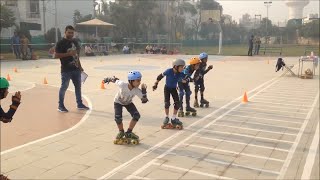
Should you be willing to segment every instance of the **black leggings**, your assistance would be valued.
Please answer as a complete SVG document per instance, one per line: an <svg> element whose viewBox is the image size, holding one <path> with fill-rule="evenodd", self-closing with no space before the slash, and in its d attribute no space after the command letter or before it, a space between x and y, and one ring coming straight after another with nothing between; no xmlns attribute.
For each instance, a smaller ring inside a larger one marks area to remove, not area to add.
<svg viewBox="0 0 320 180"><path fill-rule="evenodd" d="M174 109L178 110L179 108L179 98L178 93L176 88L168 88L166 85L164 88L164 97L165 107L167 110L170 106L170 95L171 95L174 101Z"/></svg>
<svg viewBox="0 0 320 180"><path fill-rule="evenodd" d="M129 105L124 105L114 102L115 118L115 120L117 124L121 124L123 119L122 118L122 111L124 106L131 115L133 120L138 121L140 118L140 114L137 109L135 105L133 103L127 104Z"/></svg>

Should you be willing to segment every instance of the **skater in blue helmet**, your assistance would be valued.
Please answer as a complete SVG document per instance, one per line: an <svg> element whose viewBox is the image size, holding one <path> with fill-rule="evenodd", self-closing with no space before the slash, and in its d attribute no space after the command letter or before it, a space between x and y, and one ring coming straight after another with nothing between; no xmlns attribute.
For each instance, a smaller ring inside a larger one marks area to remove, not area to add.
<svg viewBox="0 0 320 180"><path fill-rule="evenodd" d="M141 83L142 78L142 74L138 71L130 71L128 74L128 82L124 82L115 77L104 78L103 82L106 83L112 82L119 86L119 90L114 99L115 120L119 130L119 132L114 141L114 144L126 144L131 142L133 144L139 144L139 136L138 136L132 132L133 129L140 118L140 114L137 109L132 100L134 96L138 96L141 100L143 104L148 102L147 93L147 86ZM125 133L122 121L122 112L124 106L132 117L132 119L126 132ZM139 88L140 84L141 84L141 89Z"/></svg>
<svg viewBox="0 0 320 180"><path fill-rule="evenodd" d="M153 87L153 90L156 90L161 79L166 76L166 80L164 88L164 93L165 113L166 117L165 118L163 124L160 128L174 128L181 129L183 128L183 124L177 117L176 119L177 114L180 104L179 98L177 90L177 83L180 81L186 83L186 80L182 78L184 78L183 69L185 65L185 61L181 59L177 59L172 62L172 68L169 68L159 75ZM174 101L174 107L173 114L171 119L171 123L169 123L169 113L170 101L170 97L171 95Z"/></svg>
<svg viewBox="0 0 320 180"><path fill-rule="evenodd" d="M204 52L199 55L199 59L201 60L200 66L198 70L197 69L194 76L195 84L195 96L194 107L199 107L198 98L198 93L200 89L201 100L200 98L200 107L209 107L209 103L208 101L204 99L204 89L205 91L204 78L205 74L209 72L213 67L212 65L209 65L207 69L207 66L208 54Z"/></svg>
<svg viewBox="0 0 320 180"><path fill-rule="evenodd" d="M21 94L18 90L18 93L17 91L13 97L12 95L12 103L8 112L4 112L4 111L1 106L1 103L0 106L0 121L4 123L8 123L12 121L14 115L17 109L20 104L21 98ZM0 77L0 99L2 99L6 98L9 93L8 89L10 85L9 84L9 83L6 78Z"/></svg>

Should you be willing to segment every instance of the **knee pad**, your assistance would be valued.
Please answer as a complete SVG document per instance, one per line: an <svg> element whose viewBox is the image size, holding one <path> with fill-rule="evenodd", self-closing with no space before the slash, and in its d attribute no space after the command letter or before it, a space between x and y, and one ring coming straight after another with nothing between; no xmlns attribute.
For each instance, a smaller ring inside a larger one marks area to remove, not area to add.
<svg viewBox="0 0 320 180"><path fill-rule="evenodd" d="M169 102L165 102L165 107L167 110L170 106L170 103Z"/></svg>
<svg viewBox="0 0 320 180"><path fill-rule="evenodd" d="M123 119L122 120L122 116L120 115L116 115L115 118L115 120L117 124L121 124Z"/></svg>
<svg viewBox="0 0 320 180"><path fill-rule="evenodd" d="M136 121L138 121L140 119L140 115L139 112L135 112L132 116L132 119Z"/></svg>
<svg viewBox="0 0 320 180"><path fill-rule="evenodd" d="M182 91L180 88L179 94L180 98L182 95L182 98L185 94L183 89Z"/></svg>
<svg viewBox="0 0 320 180"><path fill-rule="evenodd" d="M179 110L180 106L180 102L179 101L175 101L177 102L174 102L174 108L175 110Z"/></svg>

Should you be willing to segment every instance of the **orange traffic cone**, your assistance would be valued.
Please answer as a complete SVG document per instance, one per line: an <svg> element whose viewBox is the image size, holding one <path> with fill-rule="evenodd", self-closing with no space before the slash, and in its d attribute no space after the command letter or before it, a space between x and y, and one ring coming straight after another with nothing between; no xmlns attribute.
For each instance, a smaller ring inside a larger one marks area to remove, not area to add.
<svg viewBox="0 0 320 180"><path fill-rule="evenodd" d="M43 83L44 84L48 84L46 77L45 76Z"/></svg>
<svg viewBox="0 0 320 180"><path fill-rule="evenodd" d="M104 85L104 82L102 80L100 88L102 89L106 89Z"/></svg>
<svg viewBox="0 0 320 180"><path fill-rule="evenodd" d="M245 91L242 101L244 103L250 102L248 100L247 93Z"/></svg>
<svg viewBox="0 0 320 180"><path fill-rule="evenodd" d="M16 73L18 72L16 66L14 69L15 74Z"/></svg>
<svg viewBox="0 0 320 180"><path fill-rule="evenodd" d="M10 75L8 74L7 73L7 78L5 78L9 81L11 81Z"/></svg>

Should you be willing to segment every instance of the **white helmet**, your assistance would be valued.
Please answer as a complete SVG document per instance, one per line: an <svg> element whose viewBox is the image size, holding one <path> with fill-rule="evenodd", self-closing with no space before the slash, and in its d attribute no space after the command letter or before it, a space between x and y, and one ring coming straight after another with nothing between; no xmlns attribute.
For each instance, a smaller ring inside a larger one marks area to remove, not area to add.
<svg viewBox="0 0 320 180"><path fill-rule="evenodd" d="M181 59L177 59L173 61L172 64L173 68L175 66L185 66L185 61Z"/></svg>

